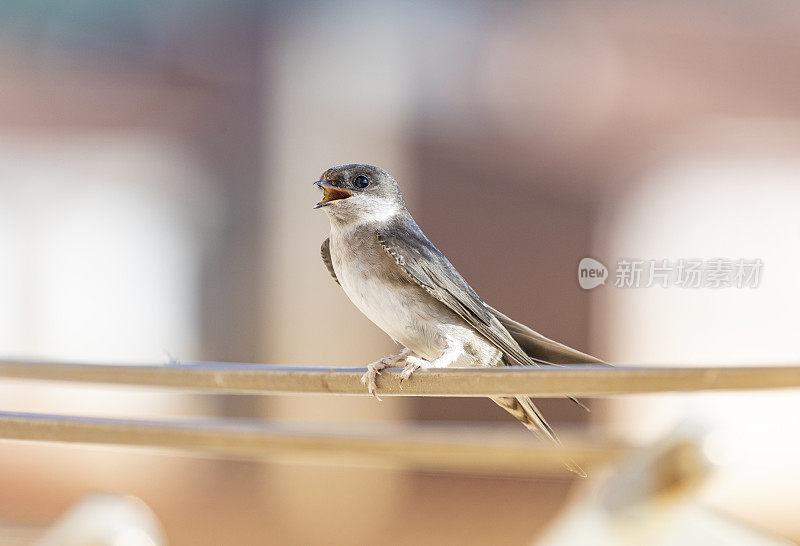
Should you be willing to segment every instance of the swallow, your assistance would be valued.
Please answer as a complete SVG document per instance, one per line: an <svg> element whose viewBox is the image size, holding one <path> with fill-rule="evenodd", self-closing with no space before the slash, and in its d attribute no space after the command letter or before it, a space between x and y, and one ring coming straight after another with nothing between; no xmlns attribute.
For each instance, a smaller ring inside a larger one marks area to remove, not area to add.
<svg viewBox="0 0 800 546"><path fill-rule="evenodd" d="M331 275L358 309L403 348L401 352L370 364L362 379L369 393L377 397L377 377L383 369L402 366L401 385L419 368L524 366L602 363L599 359L556 342L513 320L483 301L436 246L426 237L407 209L398 183L382 168L361 164L350 164L327 169L315 184L323 191L323 199L314 206L326 212L330 222L330 233L321 246L322 259ZM531 430L560 446L559 438L528 396L498 396L490 398ZM569 460L565 465L577 474L586 476L581 468Z"/></svg>

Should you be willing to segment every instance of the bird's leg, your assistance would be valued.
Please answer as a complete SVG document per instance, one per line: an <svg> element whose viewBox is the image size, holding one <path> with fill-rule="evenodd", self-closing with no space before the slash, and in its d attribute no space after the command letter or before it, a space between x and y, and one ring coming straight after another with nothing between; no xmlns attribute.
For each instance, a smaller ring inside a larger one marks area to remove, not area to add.
<svg viewBox="0 0 800 546"><path fill-rule="evenodd" d="M448 367L456 361L460 357L463 352L463 347L457 344L448 342L441 355L433 361L428 361L413 355L409 355L405 357L405 366L403 371L400 376L400 385L410 378L413 373L418 369L422 367L426 367L441 368Z"/></svg>
<svg viewBox="0 0 800 546"><path fill-rule="evenodd" d="M361 378L361 382L367 385L369 393L379 400L381 400L377 394L377 388L376 381L377 375L380 375L380 371L387 368L395 367L402 361L404 361L411 352L408 348L404 348L401 352L396 355L385 357L378 361L369 364L366 371Z"/></svg>
<svg viewBox="0 0 800 546"><path fill-rule="evenodd" d="M405 365L403 370L400 375L400 380L401 389L403 383L410 378L413 373L418 369L426 365L430 365L430 362L418 357L410 355L405 358Z"/></svg>

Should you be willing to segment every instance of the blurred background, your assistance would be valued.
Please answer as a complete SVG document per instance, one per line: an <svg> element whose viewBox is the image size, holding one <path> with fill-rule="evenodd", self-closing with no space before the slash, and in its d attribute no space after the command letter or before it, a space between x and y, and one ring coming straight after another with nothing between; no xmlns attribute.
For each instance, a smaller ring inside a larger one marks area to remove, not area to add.
<svg viewBox="0 0 800 546"><path fill-rule="evenodd" d="M680 364L796 362L800 356L800 215L800 5L793 2L334 2L5 0L0 12L0 354L77 361L156 363L199 360L361 366L395 350L393 342L357 312L329 276L318 255L329 226L325 215L311 208L320 196L311 185L328 166L356 162L381 165L400 181L417 222L488 303L553 338L612 362ZM47 526L89 492L133 493L151 506L171 544L527 544L552 522L581 484L572 479L454 475L299 464L219 461L150 452L5 442L0 444L0 521ZM558 429L647 444L688 418L711 429L706 454L718 469L700 491L705 505L757 528L800 541L800 440L795 422L800 405L796 392L638 396L591 402L591 415L563 400L543 400L540 407ZM1 382L0 409L101 416L228 416L294 421L494 422L519 434L527 433L489 400L209 396ZM614 288L612 281L590 292L577 284L577 263L588 255L613 268L619 259L743 258L764 260L761 285L753 289Z"/></svg>

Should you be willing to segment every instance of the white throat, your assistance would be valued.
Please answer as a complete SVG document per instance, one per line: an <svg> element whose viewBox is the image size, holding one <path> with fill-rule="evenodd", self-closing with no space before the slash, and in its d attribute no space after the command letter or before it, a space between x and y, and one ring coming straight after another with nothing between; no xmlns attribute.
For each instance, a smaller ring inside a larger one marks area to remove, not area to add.
<svg viewBox="0 0 800 546"><path fill-rule="evenodd" d="M361 212L353 217L342 223L334 210L329 211L329 217L332 227L347 230L366 224L379 223L385 223L401 213L403 207L399 207L394 203L382 201L377 201L370 204L369 210Z"/></svg>
<svg viewBox="0 0 800 546"><path fill-rule="evenodd" d="M399 214L398 207L393 203L381 202L378 206L373 208L367 213L359 216L357 223L359 224L381 222L385 222Z"/></svg>

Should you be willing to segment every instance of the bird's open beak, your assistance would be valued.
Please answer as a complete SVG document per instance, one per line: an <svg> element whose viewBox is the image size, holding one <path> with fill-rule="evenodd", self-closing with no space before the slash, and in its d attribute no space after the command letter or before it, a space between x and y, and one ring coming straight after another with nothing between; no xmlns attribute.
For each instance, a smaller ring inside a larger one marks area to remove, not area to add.
<svg viewBox="0 0 800 546"><path fill-rule="evenodd" d="M323 200L316 204L314 208L319 208L327 206L335 202L349 198L353 195L350 191L333 185L323 180L320 180L313 183L322 189L324 194Z"/></svg>

